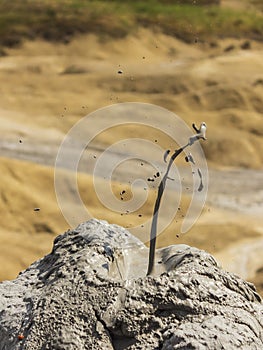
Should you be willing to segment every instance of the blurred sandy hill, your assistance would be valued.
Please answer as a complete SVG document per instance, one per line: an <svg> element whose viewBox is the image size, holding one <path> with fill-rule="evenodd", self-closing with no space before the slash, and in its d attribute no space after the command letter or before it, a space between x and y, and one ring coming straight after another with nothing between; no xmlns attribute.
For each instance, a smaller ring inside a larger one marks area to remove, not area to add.
<svg viewBox="0 0 263 350"><path fill-rule="evenodd" d="M190 126L193 122L198 123L204 120L208 126L208 141L202 144L211 170L220 172L220 178L233 168L239 173L249 174L247 192L254 182L257 186L252 192L261 192L259 175L262 170L263 156L263 125L262 121L263 105L263 45L259 41L230 39L219 40L212 45L200 41L190 45L164 34L140 28L136 33L125 38L102 41L94 35L79 35L67 44L46 42L38 39L24 42L20 47L5 49L7 55L0 58L0 87L1 159L0 206L1 210L0 249L0 279L14 278L19 271L50 250L54 237L68 228L56 201L53 183L53 165L59 145L70 128L85 115L109 104L124 102L143 102L155 104L175 112ZM263 202L261 196L257 201L259 211L253 215L239 208L239 197L242 192L242 186L234 185L235 204L230 208L218 202L220 191L226 204L228 196L220 182L212 184L213 191L201 218L189 233L180 238L175 237L176 223L170 226L159 239L159 247L176 242L191 244L215 254L224 266L252 279L262 270L263 263L255 252L262 243L263 226L262 221ZM138 212L124 216L104 210L91 189L93 179L87 174L81 174L79 181L80 189L95 217L125 226L143 224L143 219L151 217L156 191L152 191L141 218ZM96 146L101 149L115 141L114 131L97 140ZM242 271L238 270L240 252L251 261L242 261ZM118 138L127 137L125 128L118 131ZM122 185L117 181L115 187L116 195L123 189ZM182 211L190 199L185 196L182 206ZM248 210L253 198L252 194L245 206ZM253 177L253 172L245 173L248 169L255 171L257 181Z"/></svg>
<svg viewBox="0 0 263 350"><path fill-rule="evenodd" d="M231 39L218 42L215 48L208 47L204 44L187 45L173 38L141 29L136 35L123 39L100 42L94 35L80 36L67 45L50 43L41 41L25 42L21 48L7 50L8 55L0 60L1 92L1 129L6 132L5 141L21 137L32 137L39 142L45 138L52 138L58 143L73 124L83 116L101 107L114 103L133 101L153 103L169 109L176 113L188 123L206 121L209 126L209 133L214 136L204 146L208 160L219 166L238 166L260 168L262 163L262 144L263 126L261 120L263 109L263 79L262 44L249 41L249 50L246 43ZM237 156L237 148L242 156Z"/></svg>

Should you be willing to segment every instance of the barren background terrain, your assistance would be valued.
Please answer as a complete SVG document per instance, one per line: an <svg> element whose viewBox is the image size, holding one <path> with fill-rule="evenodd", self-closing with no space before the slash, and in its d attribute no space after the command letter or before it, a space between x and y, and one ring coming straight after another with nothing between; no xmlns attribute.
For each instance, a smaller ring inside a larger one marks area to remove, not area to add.
<svg viewBox="0 0 263 350"><path fill-rule="evenodd" d="M98 35L94 33L77 33L64 42L44 39L40 37L24 38L18 45L3 45L0 61L0 122L1 128L0 151L1 158L0 205L1 216L0 239L0 280L14 278L20 270L50 251L54 237L69 228L57 204L54 187L54 164L58 148L65 135L78 120L99 108L121 102L143 102L155 104L173 111L189 125L206 121L208 126L207 141L202 143L209 166L209 188L207 201L200 219L188 233L179 237L175 236L189 201L186 190L178 220L168 227L158 239L158 246L163 246L174 243L186 243L208 251L214 255L224 267L255 283L262 293L263 287L263 261L262 257L263 241L263 179L262 175L263 153L263 60L262 33L254 37L225 36L199 39L194 26L192 36L184 41L155 27L139 25L129 33L119 37ZM92 175L84 172L79 175L79 188L84 201L95 217L127 227L141 225L151 217L157 188L151 189L147 203L141 211L124 215L105 209L99 201L93 188ZM95 141L89 157L98 157L105 147L128 135L141 138L146 134L149 140L155 142L157 136L159 144L168 147L164 136L148 133L140 129L128 130L124 128L103 135ZM246 11L253 9L262 20L262 10L250 1L222 1L221 7ZM123 177L113 182L113 190L116 196L125 188L124 202L130 198L131 190ZM168 207L173 194L168 193L167 202ZM68 205L74 212L74 204L69 200ZM73 175L63 169L66 178ZM65 180L65 194L70 191ZM103 176L100 180L103 188Z"/></svg>

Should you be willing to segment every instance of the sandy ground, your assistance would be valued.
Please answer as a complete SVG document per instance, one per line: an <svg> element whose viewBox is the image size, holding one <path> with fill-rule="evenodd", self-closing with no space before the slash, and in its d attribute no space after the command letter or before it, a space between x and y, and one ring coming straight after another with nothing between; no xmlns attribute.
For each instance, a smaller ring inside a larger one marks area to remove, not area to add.
<svg viewBox="0 0 263 350"><path fill-rule="evenodd" d="M0 146L1 154L1 188L0 279L13 278L23 268L50 250L54 237L69 227L57 203L54 188L54 164L60 143L73 125L83 117L99 108L122 102L143 102L155 104L168 109L180 116L189 125L205 120L208 126L207 141L202 143L209 166L209 188L207 201L201 217L188 234L175 237L189 202L186 183L180 210L173 222L159 238L158 245L162 246L172 243L188 243L207 250L215 255L225 268L253 281L262 286L262 273L263 261L260 256L263 245L263 192L262 188L263 132L262 116L263 110L263 80L262 43L250 42L250 49L242 49L243 41L226 40L215 43L199 43L188 45L165 35L140 29L136 35L125 39L104 41L90 35L78 37L68 44L52 44L41 41L26 42L19 48L7 50L7 56L0 58L0 111L1 135ZM81 196L92 215L128 227L145 225L141 232L146 236L156 193L157 182L150 188L148 200L141 210L125 214L106 209L98 200L93 189L92 168L82 170L78 180ZM124 138L136 137L154 143L156 139L164 149L175 146L174 141L149 128L123 127L97 135L90 146L90 156L95 161L107 147ZM117 197L125 187L124 204L132 197L131 190L125 174L139 175L136 164L132 163L122 169L112 182L113 191ZM77 212L76 204L72 199L72 175L67 169L61 169L65 180L61 185L65 193L65 205L73 212ZM173 209L173 191L168 189L165 205ZM150 152L142 152L143 161L153 161L154 155ZM105 182L101 173L98 185L104 189ZM143 198L143 188L138 187L134 192ZM166 221L165 210L161 220ZM144 170L145 179L149 174ZM183 170L183 163L179 161Z"/></svg>

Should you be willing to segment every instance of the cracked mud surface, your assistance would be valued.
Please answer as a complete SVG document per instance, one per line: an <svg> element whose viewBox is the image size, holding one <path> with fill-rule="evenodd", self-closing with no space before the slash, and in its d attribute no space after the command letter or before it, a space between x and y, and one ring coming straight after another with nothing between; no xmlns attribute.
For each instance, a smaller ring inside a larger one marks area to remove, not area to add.
<svg viewBox="0 0 263 350"><path fill-rule="evenodd" d="M0 349L28 350L53 349L69 350L78 349L164 349L190 347L194 349L214 349L222 345L230 349L261 349L263 344L262 332L263 328L263 311L259 296L252 285L218 267L213 257L206 252L183 245L173 246L161 249L157 253L156 265L162 266L162 274L157 268L152 276L145 277L146 267L144 263L147 259L148 249L137 239L121 227L96 220L91 220L56 238L52 252L42 259L34 263L13 281L7 281L0 284L0 317L1 321L0 332L1 338ZM136 254L141 255L142 259L136 259Z"/></svg>

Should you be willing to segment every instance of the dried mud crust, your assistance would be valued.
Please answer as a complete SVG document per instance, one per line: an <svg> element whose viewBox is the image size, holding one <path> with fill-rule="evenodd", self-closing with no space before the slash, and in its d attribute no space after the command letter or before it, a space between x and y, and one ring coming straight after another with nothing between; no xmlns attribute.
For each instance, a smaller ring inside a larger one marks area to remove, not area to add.
<svg viewBox="0 0 263 350"><path fill-rule="evenodd" d="M33 264L13 281L7 281L0 284L0 325L0 349L21 349L25 350L56 349L164 349L213 349L224 346L229 349L263 349L263 309L261 301L252 284L220 269L212 256L205 252L185 245L173 246L159 250L157 264L163 266L164 271L160 274L157 269L155 275L145 277L148 249L127 231L121 227L96 220L92 220L78 226L75 230L69 231L55 239L53 249L51 253ZM140 263L136 257L137 253L142 257Z"/></svg>

